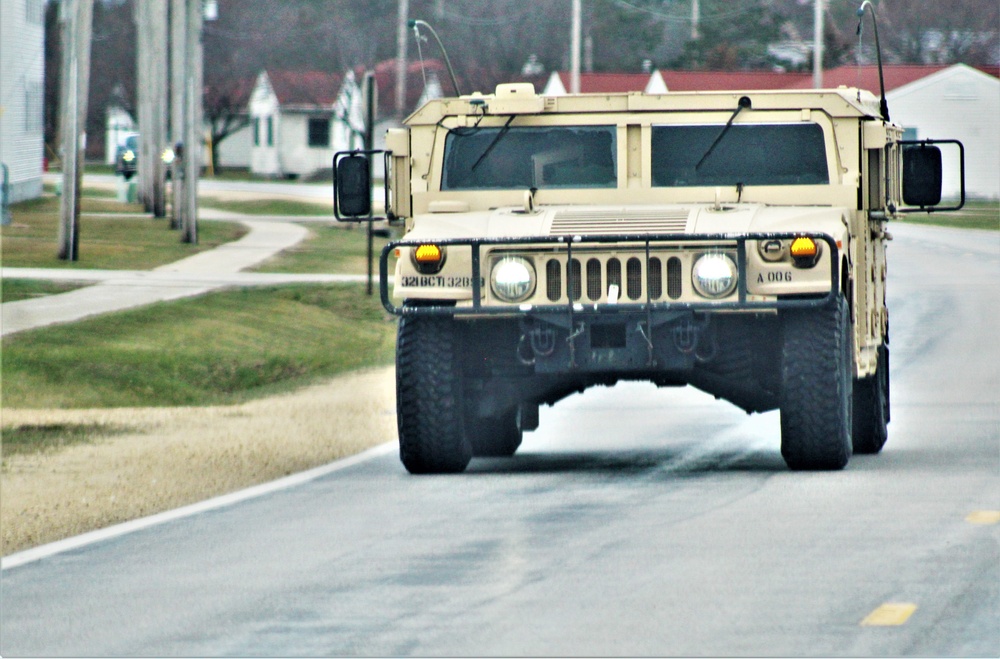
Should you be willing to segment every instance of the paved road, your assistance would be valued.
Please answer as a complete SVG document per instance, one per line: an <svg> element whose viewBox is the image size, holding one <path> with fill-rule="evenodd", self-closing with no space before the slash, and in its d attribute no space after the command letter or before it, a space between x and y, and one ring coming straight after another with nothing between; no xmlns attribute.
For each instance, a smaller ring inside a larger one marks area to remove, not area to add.
<svg viewBox="0 0 1000 659"><path fill-rule="evenodd" d="M880 456L857 456L843 473L791 473L779 455L777 414L750 416L692 390L661 390L638 384L590 391L542 412L541 425L512 460L476 460L458 477L408 477L392 454L377 456L301 485L4 570L0 653L56 655L601 655L1000 656L1000 526L987 511L1000 511L1000 357L996 339L1000 298L1000 236L994 233L958 232L901 225L893 227L891 287L893 405L889 444ZM883 624L861 624L876 610Z"/></svg>

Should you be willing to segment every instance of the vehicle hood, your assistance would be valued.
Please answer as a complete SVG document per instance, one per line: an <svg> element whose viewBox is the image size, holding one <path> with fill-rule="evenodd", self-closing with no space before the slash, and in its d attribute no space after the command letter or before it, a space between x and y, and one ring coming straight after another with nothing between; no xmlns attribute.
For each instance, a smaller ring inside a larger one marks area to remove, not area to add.
<svg viewBox="0 0 1000 659"><path fill-rule="evenodd" d="M545 206L529 212L517 207L498 208L489 211L427 214L416 217L406 239L427 240L474 238L506 238L565 235L578 236L626 234L733 234L787 232L820 232L840 240L846 231L848 209L833 207L803 206L768 206L760 204L727 204L716 207L712 204L691 204L687 205L583 206Z"/></svg>

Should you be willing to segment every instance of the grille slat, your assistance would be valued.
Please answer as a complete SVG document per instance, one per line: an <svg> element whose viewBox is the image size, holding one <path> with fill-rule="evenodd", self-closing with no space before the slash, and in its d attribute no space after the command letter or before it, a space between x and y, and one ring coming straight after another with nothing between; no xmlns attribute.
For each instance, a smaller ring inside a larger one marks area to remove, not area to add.
<svg viewBox="0 0 1000 659"><path fill-rule="evenodd" d="M677 299L681 297L682 291L682 267L681 260L677 257L670 257L667 263L667 294L672 299Z"/></svg>
<svg viewBox="0 0 1000 659"><path fill-rule="evenodd" d="M587 295L589 300L594 301L600 300L603 294L601 271L601 262L597 259L593 258L588 260L587 265Z"/></svg>
<svg viewBox="0 0 1000 659"><path fill-rule="evenodd" d="M581 267L579 259L573 259L569 265L568 281L570 297L572 301L577 301L581 298L582 294Z"/></svg>
<svg viewBox="0 0 1000 659"><path fill-rule="evenodd" d="M631 257L626 264L626 276L627 280L626 293L631 300L637 300L641 297L642 291L642 272L641 261L635 257Z"/></svg>
<svg viewBox="0 0 1000 659"><path fill-rule="evenodd" d="M556 259L550 259L546 265L546 291L549 302L557 302L562 296L562 290L561 263Z"/></svg>
<svg viewBox="0 0 1000 659"><path fill-rule="evenodd" d="M660 259L656 257L649 258L648 267L647 283L649 292L649 298L652 300L659 300L662 295L662 265Z"/></svg>

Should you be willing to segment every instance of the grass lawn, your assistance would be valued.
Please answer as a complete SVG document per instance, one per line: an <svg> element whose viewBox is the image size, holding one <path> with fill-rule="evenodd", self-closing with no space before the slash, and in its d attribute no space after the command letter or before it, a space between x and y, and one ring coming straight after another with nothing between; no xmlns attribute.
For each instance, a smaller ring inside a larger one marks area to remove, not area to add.
<svg viewBox="0 0 1000 659"><path fill-rule="evenodd" d="M153 219L143 215L143 208L137 204L125 204L109 199L85 197L81 198L79 261L71 262L58 259L59 211L60 199L52 197L45 197L12 206L12 224L0 228L0 256L5 267L21 267L123 269L151 269L237 239L246 233L247 229L238 223L222 222L199 222L199 243L194 246L181 242L179 232L170 230L168 218Z"/></svg>
<svg viewBox="0 0 1000 659"><path fill-rule="evenodd" d="M969 229L1000 230L1000 202L979 200L966 201L965 206L958 211L935 213L909 213L901 216L901 221L910 223Z"/></svg>
<svg viewBox="0 0 1000 659"><path fill-rule="evenodd" d="M333 221L328 224L309 224L310 234L308 239L255 267L257 272L282 272L304 274L339 273L360 274L367 274L367 237L366 226L362 224L341 224ZM383 247L389 242L388 238L374 236L374 274L378 277L378 259ZM393 240L398 235L399 229L392 229Z"/></svg>
<svg viewBox="0 0 1000 659"><path fill-rule="evenodd" d="M0 281L0 302L4 303L67 292L88 285L87 283L80 283L61 281L31 280L25 279L11 279L5 278Z"/></svg>
<svg viewBox="0 0 1000 659"><path fill-rule="evenodd" d="M344 285L307 285L227 291L98 317L68 325L41 328L12 335L2 340L2 401L6 408L75 408L230 404L286 391L351 370L392 363L396 320L384 312L377 298L365 296L363 285Z"/></svg>
<svg viewBox="0 0 1000 659"><path fill-rule="evenodd" d="M297 216L329 217L333 221L333 208L332 201L316 203L296 200L272 199L248 200L226 200L209 196L199 196L199 203L205 207L250 215Z"/></svg>

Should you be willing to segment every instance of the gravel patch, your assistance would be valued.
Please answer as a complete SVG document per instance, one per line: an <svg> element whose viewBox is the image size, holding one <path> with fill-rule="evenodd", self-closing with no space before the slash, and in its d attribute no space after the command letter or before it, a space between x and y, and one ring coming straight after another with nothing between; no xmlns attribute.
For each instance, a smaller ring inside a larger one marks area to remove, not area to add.
<svg viewBox="0 0 1000 659"><path fill-rule="evenodd" d="M396 438L394 372L390 367L354 373L292 393L232 406L63 410L2 409L0 429L28 425L80 425L108 427L108 436L96 435L91 441L33 455L13 455L4 459L0 479L0 535L4 555L103 527L168 510L319 466Z"/></svg>

